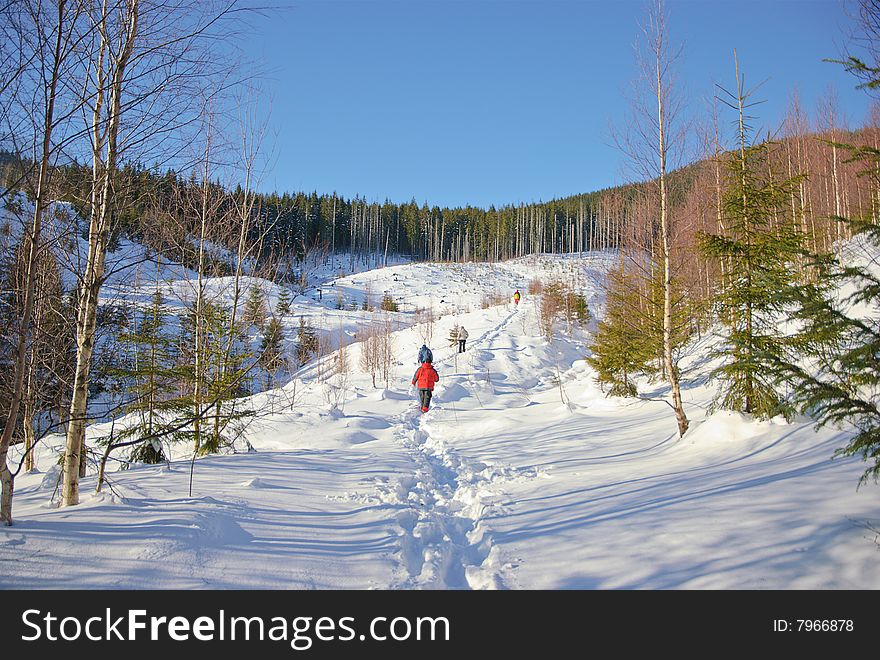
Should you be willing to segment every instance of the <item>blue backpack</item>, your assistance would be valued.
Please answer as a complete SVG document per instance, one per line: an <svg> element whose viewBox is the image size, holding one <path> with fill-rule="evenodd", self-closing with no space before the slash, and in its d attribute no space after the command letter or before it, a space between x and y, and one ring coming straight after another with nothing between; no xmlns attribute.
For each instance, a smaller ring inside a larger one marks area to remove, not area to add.
<svg viewBox="0 0 880 660"><path fill-rule="evenodd" d="M433 362L433 355L431 350L424 344L419 351L418 358L419 363L429 362Z"/></svg>

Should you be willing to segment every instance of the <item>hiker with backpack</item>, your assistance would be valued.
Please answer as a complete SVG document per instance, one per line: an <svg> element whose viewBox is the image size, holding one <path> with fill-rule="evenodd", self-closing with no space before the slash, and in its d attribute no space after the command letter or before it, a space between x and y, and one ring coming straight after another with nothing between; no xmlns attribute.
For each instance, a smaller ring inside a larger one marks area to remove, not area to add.
<svg viewBox="0 0 880 660"><path fill-rule="evenodd" d="M422 412L428 412L435 383L439 380L439 376L434 368L430 359L421 364L414 374L412 381L412 385L418 387L420 404Z"/></svg>
<svg viewBox="0 0 880 660"><path fill-rule="evenodd" d="M422 347L419 349L418 358L418 362L421 364L427 362L433 362L433 355L431 349L427 347L427 345L423 343Z"/></svg>
<svg viewBox="0 0 880 660"><path fill-rule="evenodd" d="M458 329L457 337L458 343L458 352L461 353L465 352L466 341L469 335L468 331L461 325Z"/></svg>

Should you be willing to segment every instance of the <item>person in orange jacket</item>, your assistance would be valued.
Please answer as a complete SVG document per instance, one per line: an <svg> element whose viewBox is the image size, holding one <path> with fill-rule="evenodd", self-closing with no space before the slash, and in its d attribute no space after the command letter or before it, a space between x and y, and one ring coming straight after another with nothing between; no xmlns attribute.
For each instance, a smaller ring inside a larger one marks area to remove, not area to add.
<svg viewBox="0 0 880 660"><path fill-rule="evenodd" d="M419 390L419 396L422 412L428 412L435 383L439 380L439 376L430 361L426 361L417 369L412 380L412 385L417 386Z"/></svg>
<svg viewBox="0 0 880 660"><path fill-rule="evenodd" d="M521 297L519 290L516 290L514 294L513 299L516 306L519 302Z"/></svg>

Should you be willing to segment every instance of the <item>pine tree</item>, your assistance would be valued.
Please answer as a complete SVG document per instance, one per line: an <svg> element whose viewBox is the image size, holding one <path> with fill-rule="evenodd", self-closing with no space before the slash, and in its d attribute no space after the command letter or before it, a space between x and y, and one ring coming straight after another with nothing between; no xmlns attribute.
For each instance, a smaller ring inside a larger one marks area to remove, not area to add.
<svg viewBox="0 0 880 660"><path fill-rule="evenodd" d="M871 478L876 481L880 475L880 312L880 280L876 268L876 255L880 249L880 224L870 218L863 221L846 220L855 238L843 251L845 256L813 257L818 277L792 289L796 306L792 316L800 326L792 341L794 356L780 363L778 381L791 387L793 405L816 418L819 427L829 424L849 426L855 429L855 434L846 446L838 449L837 454L847 456L860 455L869 465L860 479L860 484ZM880 163L880 150L868 147L855 148L848 145L840 145L853 151L853 158L867 163L865 174L872 178L874 190L880 190L880 179L877 174ZM853 259L861 251L860 263Z"/></svg>
<svg viewBox="0 0 880 660"><path fill-rule="evenodd" d="M267 388L271 389L273 385L273 377L283 364L283 353L284 331L283 326L278 317L273 317L269 322L262 339L259 351L259 359L261 367L266 371L267 377Z"/></svg>
<svg viewBox="0 0 880 660"><path fill-rule="evenodd" d="M282 319L290 313L292 300L290 291L285 286L281 292L276 306L275 313L278 318Z"/></svg>
<svg viewBox="0 0 880 660"><path fill-rule="evenodd" d="M609 388L608 396L637 396L637 388L632 379L638 373L652 373L656 371L651 362L658 356L657 350L662 338L644 315L639 313L640 304L638 288L634 277L621 265L608 272L605 315L599 322L590 347L592 354L586 361L597 371L596 381L602 386Z"/></svg>
<svg viewBox="0 0 880 660"><path fill-rule="evenodd" d="M252 286L249 291L244 310L243 320L246 324L255 326L261 329L265 326L268 314L265 296L260 286Z"/></svg>
<svg viewBox="0 0 880 660"><path fill-rule="evenodd" d="M727 272L714 298L714 304L724 328L724 344L715 354L725 360L713 373L723 384L717 402L724 408L767 418L780 414L790 417L792 410L778 394L776 384L780 366L786 359L788 339L780 328L780 321L790 303L782 293L797 282L796 262L803 254L801 237L792 221L773 222L778 218L786 218L789 211L788 204L799 178L770 177L771 142L748 146L749 132L745 115L748 93L744 92L737 67L737 94L733 96L739 117L738 130L739 149L727 160L729 183L722 196L722 208L727 230L725 234L701 234L700 247L706 256L723 262Z"/></svg>
<svg viewBox="0 0 880 660"><path fill-rule="evenodd" d="M106 374L128 395L134 395L133 401L124 407L125 413L135 413L133 422L111 440L115 444L127 443L140 437L148 439L133 446L130 456L131 462L158 463L167 460L158 437L164 436L182 405L176 395L177 381L185 374L176 361L176 339L167 331L169 314L161 292L157 290L152 297L150 307L142 311L135 311L130 330L117 336L118 353L115 364L106 369Z"/></svg>

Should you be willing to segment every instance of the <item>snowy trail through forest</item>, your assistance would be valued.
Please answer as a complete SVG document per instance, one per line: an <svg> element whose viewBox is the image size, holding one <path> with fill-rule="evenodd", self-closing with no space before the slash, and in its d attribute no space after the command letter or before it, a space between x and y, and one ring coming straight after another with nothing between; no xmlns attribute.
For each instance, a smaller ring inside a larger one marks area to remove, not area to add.
<svg viewBox="0 0 880 660"><path fill-rule="evenodd" d="M390 500L405 507L396 517L401 529L400 560L407 574L396 586L403 588L504 588L508 586L504 575L511 567L501 565L491 534L483 520L484 513L491 508L510 469L462 458L443 439L439 429L455 421L455 392L460 392L466 376L457 373L443 378L445 397L439 397L426 415L412 409L402 414L396 437L413 456L416 467L415 473L399 480ZM491 349L490 343L515 316L515 309L494 329L489 330L470 344L473 351L484 345ZM452 362L457 362L461 354L454 354L435 364L441 371Z"/></svg>
<svg viewBox="0 0 880 660"><path fill-rule="evenodd" d="M352 367L343 387L329 388L314 365L301 380L253 397L253 407L261 412L246 435L254 450L196 459L190 495L190 452L182 447L169 463L110 472L110 487L94 496L95 474L82 479L83 504L57 509L57 453L51 441L42 445L36 471L16 481L16 526L0 530L0 588L401 588L406 589L667 588L880 588L875 528L880 527L874 494L869 486L855 490L863 465L858 459L831 459L847 437L845 430L826 428L817 432L809 419L759 421L724 411L706 414L717 387L707 380L711 335L694 343L683 358L683 393L692 428L679 440L662 382L639 383L652 400L607 398L584 359L587 331L561 323L551 342L542 333L536 295L519 304L481 305L485 292L531 278L543 263L550 270L546 277L578 277L592 310L601 310L600 279L607 261L589 257L582 260L463 265L397 266L356 276L360 286L402 295L415 289L460 291L431 324L400 324L394 332L395 364L388 385L374 387L369 375ZM418 347L425 340L432 346L440 378L429 413L422 414L409 387ZM445 339L457 323L466 326L472 338L461 355ZM350 365L359 365L360 344L348 347ZM92 439L107 427L91 426Z"/></svg>

